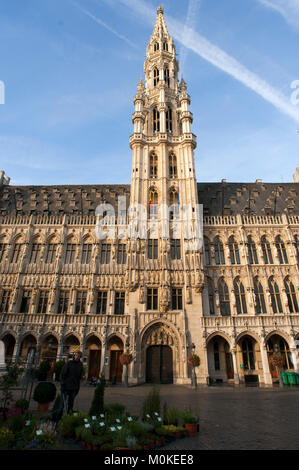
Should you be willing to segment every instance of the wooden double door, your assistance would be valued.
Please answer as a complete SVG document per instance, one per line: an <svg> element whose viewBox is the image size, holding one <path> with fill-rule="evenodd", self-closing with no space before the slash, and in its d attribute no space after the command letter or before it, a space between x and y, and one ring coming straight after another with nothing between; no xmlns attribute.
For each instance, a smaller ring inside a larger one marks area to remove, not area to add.
<svg viewBox="0 0 299 470"><path fill-rule="evenodd" d="M120 363L119 359L120 355L124 352L121 350L111 350L110 353L110 381L115 381L114 376L116 379L116 383L121 383L122 381L123 367Z"/></svg>
<svg viewBox="0 0 299 470"><path fill-rule="evenodd" d="M164 384L173 383L173 359L172 350L169 346L161 345L157 345L153 346L148 346L146 353L146 383L159 383Z"/></svg>
<svg viewBox="0 0 299 470"><path fill-rule="evenodd" d="M90 350L89 352L88 371L88 378L97 377L99 377L100 372L101 358L101 350Z"/></svg>

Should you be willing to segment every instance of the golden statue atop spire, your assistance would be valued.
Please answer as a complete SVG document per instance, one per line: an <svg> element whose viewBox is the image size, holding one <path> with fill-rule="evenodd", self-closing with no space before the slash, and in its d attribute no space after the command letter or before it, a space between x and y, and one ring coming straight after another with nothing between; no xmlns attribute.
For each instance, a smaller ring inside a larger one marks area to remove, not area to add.
<svg viewBox="0 0 299 470"><path fill-rule="evenodd" d="M158 6L157 10L157 14L161 13L162 15L164 13L163 8L163 6L161 5L159 6Z"/></svg>

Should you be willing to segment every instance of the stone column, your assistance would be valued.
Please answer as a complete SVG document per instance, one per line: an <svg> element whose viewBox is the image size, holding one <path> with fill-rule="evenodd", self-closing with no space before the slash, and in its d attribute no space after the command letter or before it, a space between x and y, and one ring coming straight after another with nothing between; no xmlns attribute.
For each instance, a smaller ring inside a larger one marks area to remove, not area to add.
<svg viewBox="0 0 299 470"><path fill-rule="evenodd" d="M298 368L297 356L297 352L296 348L290 348L291 355L294 368L295 372Z"/></svg>
<svg viewBox="0 0 299 470"><path fill-rule="evenodd" d="M268 386L272 386L273 384L272 377L270 371L267 353L266 347L267 346L263 343L260 344L260 349L262 361L263 369L264 381L264 385Z"/></svg>
<svg viewBox="0 0 299 470"><path fill-rule="evenodd" d="M240 382L238 371L237 364L236 348L232 348L231 350L233 363L234 375L234 380L235 384L239 384Z"/></svg>

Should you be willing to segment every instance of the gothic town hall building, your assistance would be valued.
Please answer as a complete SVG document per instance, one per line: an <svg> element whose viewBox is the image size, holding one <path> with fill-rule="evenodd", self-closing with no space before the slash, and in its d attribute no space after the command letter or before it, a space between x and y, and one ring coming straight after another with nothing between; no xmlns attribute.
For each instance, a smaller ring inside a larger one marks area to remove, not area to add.
<svg viewBox="0 0 299 470"><path fill-rule="evenodd" d="M26 360L32 350L37 361L47 358L53 363L78 349L82 350L89 377L104 371L107 380L123 381L123 371L118 358L123 350L132 352L134 359L129 368L129 384L160 383L190 384L191 371L187 359L193 351L200 356L201 363L197 371L198 382L205 384L209 381L239 383L255 382L270 386L277 380L277 373L269 361L274 351L280 351L285 360L285 370L298 369L296 344L299 337L298 278L299 244L299 168L294 176L294 183L263 183L260 179L253 183L197 183L193 156L197 138L192 132L192 116L186 82L178 80L179 65L176 59L176 48L166 26L162 7L158 7L155 27L147 47L144 67L145 81L140 80L134 100L133 132L129 139L132 155L131 185L99 185L12 186L2 171L0 178L0 337L4 344L6 360L20 357ZM171 212L169 236L161 236L162 217L159 206L173 204L178 214L185 204L192 207L191 227L197 223L197 209L203 207L203 246L189 246L183 235L174 235ZM146 237L121 237L132 216L122 208L142 204L153 217L155 229ZM107 231L106 238L101 239L96 235L97 216L96 209L103 204L114 209L116 215L102 213L103 230Z"/></svg>

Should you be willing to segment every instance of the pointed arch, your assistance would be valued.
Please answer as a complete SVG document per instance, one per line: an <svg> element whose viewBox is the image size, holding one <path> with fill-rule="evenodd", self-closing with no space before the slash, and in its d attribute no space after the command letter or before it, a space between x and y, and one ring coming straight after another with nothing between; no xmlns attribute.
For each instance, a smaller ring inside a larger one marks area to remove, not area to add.
<svg viewBox="0 0 299 470"><path fill-rule="evenodd" d="M169 177L172 178L177 178L177 158L173 151L169 155Z"/></svg>
<svg viewBox="0 0 299 470"><path fill-rule="evenodd" d="M240 314L248 314L247 310L246 297L244 286L239 277L236 277L234 281L234 292L236 301L236 305L237 313Z"/></svg>
<svg viewBox="0 0 299 470"><path fill-rule="evenodd" d="M295 289L294 285L290 279L288 275L284 280L284 286L288 302L289 312L292 313L298 313L299 311L298 303Z"/></svg>
<svg viewBox="0 0 299 470"><path fill-rule="evenodd" d="M222 316L231 316L230 301L228 287L223 277L219 279L218 283L218 287L220 306L220 312Z"/></svg>
<svg viewBox="0 0 299 470"><path fill-rule="evenodd" d="M229 246L231 265L240 264L240 262L239 249L238 244L235 239L232 235L229 239Z"/></svg>
<svg viewBox="0 0 299 470"><path fill-rule="evenodd" d="M275 242L276 247L279 260L280 264L288 264L288 259L285 245L280 235L276 237Z"/></svg>
<svg viewBox="0 0 299 470"><path fill-rule="evenodd" d="M155 108L154 106L153 111L153 133L156 134L158 132L160 132L160 114L156 106Z"/></svg>
<svg viewBox="0 0 299 470"><path fill-rule="evenodd" d="M248 244L247 242L248 252L249 264L258 264L258 259L255 241L253 239L250 234L248 237Z"/></svg>
<svg viewBox="0 0 299 470"><path fill-rule="evenodd" d="M263 236L261 240L261 244L263 255L265 265L266 264L273 264L273 259L272 255L271 246L269 242L266 237L267 236Z"/></svg>
<svg viewBox="0 0 299 470"><path fill-rule="evenodd" d="M157 67L156 66L153 70L153 82L155 88L158 85L159 81L159 71Z"/></svg>
<svg viewBox="0 0 299 470"><path fill-rule="evenodd" d="M158 157L157 155L153 150L150 154L149 167L150 165L150 172L149 177L152 178L157 178L158 176Z"/></svg>
<svg viewBox="0 0 299 470"><path fill-rule="evenodd" d="M217 265L224 265L225 263L225 258L223 244L219 236L216 236L214 240L214 241L215 261Z"/></svg>
<svg viewBox="0 0 299 470"><path fill-rule="evenodd" d="M254 279L254 284L255 304L255 310L256 314L267 313L265 299L263 286L262 285L257 276Z"/></svg>
<svg viewBox="0 0 299 470"><path fill-rule="evenodd" d="M274 314L277 313L281 313L283 312L279 287L273 276L272 275L269 279L268 284L270 293L272 310Z"/></svg>

